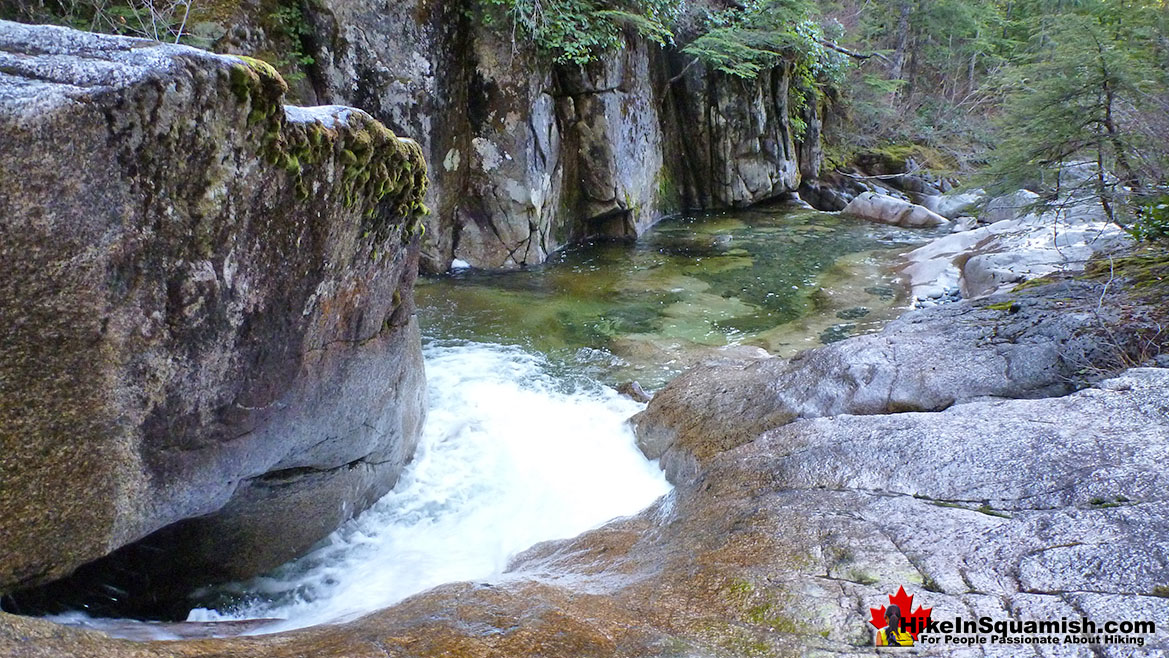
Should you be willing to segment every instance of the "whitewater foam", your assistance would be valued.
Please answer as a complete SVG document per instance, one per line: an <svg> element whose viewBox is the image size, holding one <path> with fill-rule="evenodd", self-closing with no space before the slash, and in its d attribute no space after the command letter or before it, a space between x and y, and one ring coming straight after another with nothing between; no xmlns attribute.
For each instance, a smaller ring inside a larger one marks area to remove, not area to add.
<svg viewBox="0 0 1169 658"><path fill-rule="evenodd" d="M426 426L415 457L392 492L330 536L317 550L269 575L232 586L233 602L217 610L198 608L188 618L193 621L275 617L284 620L255 631L264 633L352 619L443 583L470 580L486 583L502 574L510 557L540 541L574 536L611 519L638 512L670 489L659 468L640 454L625 420L643 406L589 379L571 375L521 348L463 341L428 341L425 350L430 405Z"/></svg>

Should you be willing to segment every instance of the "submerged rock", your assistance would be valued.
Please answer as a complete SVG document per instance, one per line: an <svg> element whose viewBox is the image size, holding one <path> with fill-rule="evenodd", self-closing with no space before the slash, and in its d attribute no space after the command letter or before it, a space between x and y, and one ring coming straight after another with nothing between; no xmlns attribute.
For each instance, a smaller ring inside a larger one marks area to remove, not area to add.
<svg viewBox="0 0 1169 658"><path fill-rule="evenodd" d="M236 578L260 572L299 554L390 489L413 450L422 422L424 382L412 291L417 261L415 216L426 184L425 165L415 143L399 139L363 112L337 106L303 109L282 106L285 83L264 63L141 40L0 22L0 278L4 348L0 353L0 536L0 593L44 583L156 532L121 564L95 578L119 599L138 587L165 597L193 581Z"/></svg>

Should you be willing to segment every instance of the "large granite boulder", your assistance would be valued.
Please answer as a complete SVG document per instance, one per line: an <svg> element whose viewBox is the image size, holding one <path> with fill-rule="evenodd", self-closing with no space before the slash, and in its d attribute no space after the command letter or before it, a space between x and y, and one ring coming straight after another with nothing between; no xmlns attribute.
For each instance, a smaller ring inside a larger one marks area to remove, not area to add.
<svg viewBox="0 0 1169 658"><path fill-rule="evenodd" d="M939 226L947 223L948 219L925 207L890 196L873 192L866 192L855 196L843 209L844 213L867 220L909 228L926 228Z"/></svg>
<svg viewBox="0 0 1169 658"><path fill-rule="evenodd" d="M417 265L416 216L426 183L425 166L417 145L398 138L363 112L342 107L300 108L282 106L285 84L266 63L153 42L0 22L0 302L4 341L0 359L0 593L40 585L150 535L146 551L125 556L139 574L150 570L142 555L161 555L168 582L235 578L256 573L294 557L387 491L411 455L422 425L424 380L411 291Z"/></svg>
<svg viewBox="0 0 1169 658"><path fill-rule="evenodd" d="M708 457L752 439L764 431L801 418L941 410L961 402L987 397L1034 398L1065 394L1086 379L1082 371L1114 360L1126 339L1119 337L1115 347L1102 342L1099 334L1120 317L1121 310L1111 306L1097 308L1100 284L1069 281L1060 285L1025 291L1011 298L993 298L977 304L953 304L907 313L877 334L862 336L803 352L791 359L773 358L692 369L671 381L633 421L640 448L651 458L659 458L672 479L693 476Z"/></svg>

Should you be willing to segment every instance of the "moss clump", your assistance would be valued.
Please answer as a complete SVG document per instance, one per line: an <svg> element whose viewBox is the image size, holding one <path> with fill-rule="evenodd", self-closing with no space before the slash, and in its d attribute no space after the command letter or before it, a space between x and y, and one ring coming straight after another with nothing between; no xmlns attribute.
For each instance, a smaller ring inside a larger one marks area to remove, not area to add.
<svg viewBox="0 0 1169 658"><path fill-rule="evenodd" d="M781 613L775 591L766 589L758 590L748 581L736 578L730 581L725 590L724 598L731 609L738 613L741 620L748 623L765 627L769 630L786 633L796 633L804 630L797 622Z"/></svg>
<svg viewBox="0 0 1169 658"><path fill-rule="evenodd" d="M1106 279L1114 278L1126 280L1133 288L1151 288L1162 289L1169 288L1169 248L1150 246L1140 249L1127 256L1116 258L1098 258L1091 261L1084 270L1083 278Z"/></svg>
<svg viewBox="0 0 1169 658"><path fill-rule="evenodd" d="M270 164L283 170L292 177L296 199L306 200L315 192L310 181L325 181L325 176L309 177L306 172L328 162L334 162L338 173L333 179L334 190L345 207L364 207L366 224L362 235L379 240L387 238L396 218L403 221L403 241L423 233L421 217L428 212L422 202L428 184L425 161L420 147L413 141L400 139L382 124L365 114L355 111L334 127L326 127L320 121L288 123L282 104L288 86L271 65L251 57L238 57L238 62L229 69L229 86L236 99L247 106L247 125L262 128L262 154ZM381 209L381 201L389 199L389 209Z"/></svg>
<svg viewBox="0 0 1169 658"><path fill-rule="evenodd" d="M911 143L899 143L879 146L848 153L835 154L840 162L853 163L872 173L885 174L902 173L907 172L911 161L919 167L929 171L942 173L955 171L958 163L950 156L935 148Z"/></svg>
<svg viewBox="0 0 1169 658"><path fill-rule="evenodd" d="M232 66L229 72L230 86L233 93L240 103L250 103L249 124L256 123L260 120L279 116L282 102L288 88L285 82L272 66L261 60L245 56L236 56L238 62Z"/></svg>
<svg viewBox="0 0 1169 658"><path fill-rule="evenodd" d="M674 180L664 165L657 175L658 182L657 199L658 206L663 213L672 213L681 210L681 196Z"/></svg>
<svg viewBox="0 0 1169 658"><path fill-rule="evenodd" d="M1103 497L1095 497L1089 500L1090 505L1100 508L1112 508L1119 507L1130 501L1126 496L1120 495L1111 500Z"/></svg>
<svg viewBox="0 0 1169 658"><path fill-rule="evenodd" d="M992 509L988 503L985 503L978 508L977 511L983 514L996 517L1009 519L1012 518L1009 514Z"/></svg>
<svg viewBox="0 0 1169 658"><path fill-rule="evenodd" d="M990 310L1012 312L1016 312L1020 309L1018 303L1013 300L1008 300L1006 301L988 305L984 307Z"/></svg>

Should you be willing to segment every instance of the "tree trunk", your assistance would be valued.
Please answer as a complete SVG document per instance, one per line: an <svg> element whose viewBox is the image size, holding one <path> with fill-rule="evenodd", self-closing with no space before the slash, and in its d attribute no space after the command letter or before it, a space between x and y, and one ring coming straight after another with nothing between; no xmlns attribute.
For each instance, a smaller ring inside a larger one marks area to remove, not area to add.
<svg viewBox="0 0 1169 658"><path fill-rule="evenodd" d="M908 50L910 33L910 20L912 5L912 0L901 0L895 39L895 46L890 66L889 73L893 79L902 79L903 72Z"/></svg>

